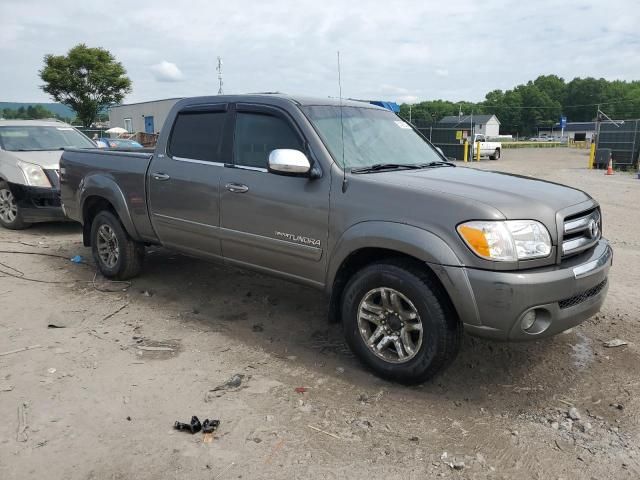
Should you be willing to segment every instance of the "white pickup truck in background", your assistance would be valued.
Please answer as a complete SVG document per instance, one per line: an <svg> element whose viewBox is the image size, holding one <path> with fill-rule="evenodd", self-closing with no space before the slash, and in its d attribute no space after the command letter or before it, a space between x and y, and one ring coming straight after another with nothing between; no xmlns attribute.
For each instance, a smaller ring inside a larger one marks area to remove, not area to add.
<svg viewBox="0 0 640 480"><path fill-rule="evenodd" d="M502 144L499 142L495 142L487 141L485 136L481 134L475 134L470 148L471 154L471 158L474 159L476 158L476 150L479 142L480 157L487 157L492 160L498 160L500 157L502 148Z"/></svg>

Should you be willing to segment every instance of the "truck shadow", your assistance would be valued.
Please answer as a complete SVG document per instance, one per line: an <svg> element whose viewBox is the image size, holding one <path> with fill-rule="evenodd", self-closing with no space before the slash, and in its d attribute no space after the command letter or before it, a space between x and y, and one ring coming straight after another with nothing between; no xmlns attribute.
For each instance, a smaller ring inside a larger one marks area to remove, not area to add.
<svg viewBox="0 0 640 480"><path fill-rule="evenodd" d="M221 332L238 341L311 370L316 374L349 381L355 388L367 391L387 389L420 399L432 396L448 398L457 403L470 402L480 405L516 395L525 402L541 401L568 389L577 379L580 369L575 363L571 342L576 343L576 334L565 334L539 342L512 344L487 341L465 335L461 352L451 366L443 373L424 385L406 388L379 379L366 370L350 352L343 340L341 325L327 323L327 300L322 292L256 273L205 262L161 249L150 251L142 276L134 281L133 295L152 290L156 304L166 303L181 311L181 321L195 324L200 330Z"/></svg>

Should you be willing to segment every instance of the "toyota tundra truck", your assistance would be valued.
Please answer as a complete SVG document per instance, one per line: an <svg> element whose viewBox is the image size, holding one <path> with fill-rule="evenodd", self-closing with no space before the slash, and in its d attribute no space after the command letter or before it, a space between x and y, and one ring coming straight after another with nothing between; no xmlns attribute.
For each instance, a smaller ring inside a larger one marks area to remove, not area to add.
<svg viewBox="0 0 640 480"><path fill-rule="evenodd" d="M379 376L407 384L423 382L447 366L459 351L463 331L479 336L512 341L541 339L574 327L598 312L606 297L612 250L602 235L602 214L598 202L580 190L541 180L456 166L445 159L418 131L388 110L359 102L265 94L192 98L178 101L169 114L154 152L128 152L65 150L61 160L61 199L67 216L82 223L84 244L91 247L97 267L107 278L126 279L140 274L146 246L159 245L191 255L259 271L325 291L328 297L330 321L342 323L347 342L358 357Z"/></svg>

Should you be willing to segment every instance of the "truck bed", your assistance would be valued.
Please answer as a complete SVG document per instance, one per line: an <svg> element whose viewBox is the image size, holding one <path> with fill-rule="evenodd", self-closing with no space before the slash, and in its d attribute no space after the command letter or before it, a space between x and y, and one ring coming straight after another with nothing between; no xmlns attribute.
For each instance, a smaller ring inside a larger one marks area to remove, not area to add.
<svg viewBox="0 0 640 480"><path fill-rule="evenodd" d="M64 151L60 161L61 175L61 199L68 217L82 223L83 204L90 195L89 191L102 192L117 192L121 195L113 201L121 201L126 207L140 239L151 241L155 240L147 209L147 173L154 151L135 152L127 151L115 151L96 149L69 149Z"/></svg>

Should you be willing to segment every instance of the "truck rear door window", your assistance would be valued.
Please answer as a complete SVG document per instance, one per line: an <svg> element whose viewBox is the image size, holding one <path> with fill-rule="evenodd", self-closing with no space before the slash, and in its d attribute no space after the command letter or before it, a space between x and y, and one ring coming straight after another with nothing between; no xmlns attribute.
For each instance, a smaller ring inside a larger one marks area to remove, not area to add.
<svg viewBox="0 0 640 480"><path fill-rule="evenodd" d="M182 112L177 115L173 128L169 144L169 154L174 157L214 162L220 161L220 152L226 113L222 111L218 112L202 112Z"/></svg>
<svg viewBox="0 0 640 480"><path fill-rule="evenodd" d="M302 141L289 124L282 118L266 114L256 113L238 112L236 118L236 129L234 139L235 164L239 165L266 169L268 165L268 159L270 152L276 149L303 149Z"/></svg>

